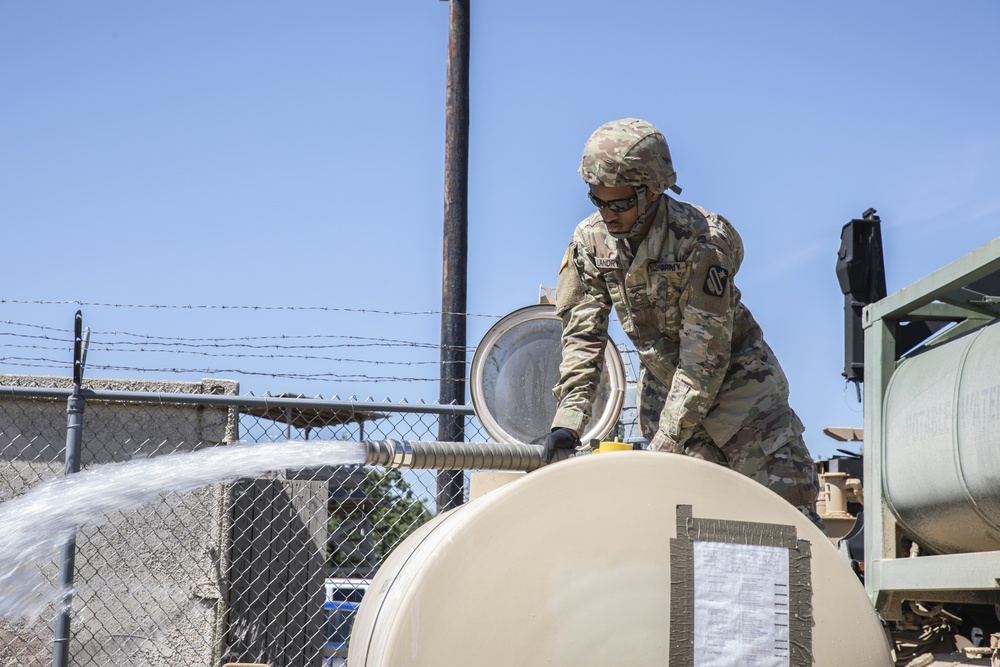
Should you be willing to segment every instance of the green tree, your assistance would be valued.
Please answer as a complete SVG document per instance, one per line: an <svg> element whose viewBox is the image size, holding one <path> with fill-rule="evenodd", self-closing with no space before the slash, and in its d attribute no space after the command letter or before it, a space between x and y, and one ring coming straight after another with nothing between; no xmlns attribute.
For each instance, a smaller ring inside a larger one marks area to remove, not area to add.
<svg viewBox="0 0 1000 667"><path fill-rule="evenodd" d="M432 517L431 513L423 504L397 468L365 468L364 497L350 502L331 503L328 527L332 539L329 545L329 565L344 574L367 576L366 567L380 564L389 553L414 530Z"/></svg>

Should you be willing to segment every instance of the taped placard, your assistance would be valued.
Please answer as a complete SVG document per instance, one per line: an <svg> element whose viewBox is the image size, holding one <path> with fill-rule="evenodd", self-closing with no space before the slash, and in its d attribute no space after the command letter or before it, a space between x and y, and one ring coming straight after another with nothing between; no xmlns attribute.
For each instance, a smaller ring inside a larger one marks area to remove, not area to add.
<svg viewBox="0 0 1000 667"><path fill-rule="evenodd" d="M798 540L795 526L787 525L695 518L690 505L677 505L677 538L671 540L671 600L670 667L717 667L752 664L758 667L809 667L812 663L812 627L811 544L806 540Z"/></svg>

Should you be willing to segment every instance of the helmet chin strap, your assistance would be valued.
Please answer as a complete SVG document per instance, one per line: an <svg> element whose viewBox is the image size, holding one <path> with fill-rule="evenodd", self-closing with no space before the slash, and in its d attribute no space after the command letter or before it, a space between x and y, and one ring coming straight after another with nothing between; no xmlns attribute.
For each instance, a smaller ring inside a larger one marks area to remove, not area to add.
<svg viewBox="0 0 1000 667"><path fill-rule="evenodd" d="M609 235L616 239L621 240L632 238L638 235L650 215L655 211L657 200L653 201L653 206L647 210L646 205L646 195L647 189L645 185L636 187L638 214L635 222L629 230L617 233L608 231Z"/></svg>

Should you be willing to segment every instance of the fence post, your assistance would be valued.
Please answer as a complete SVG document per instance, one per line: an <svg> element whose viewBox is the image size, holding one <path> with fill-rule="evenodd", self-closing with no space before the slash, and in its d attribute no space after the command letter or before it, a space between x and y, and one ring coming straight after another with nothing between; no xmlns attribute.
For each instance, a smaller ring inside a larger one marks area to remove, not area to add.
<svg viewBox="0 0 1000 667"><path fill-rule="evenodd" d="M82 329L82 312L77 310L75 317L74 334L74 356L72 393L68 399L67 414L67 429L64 473L67 475L79 472L81 463L81 452L83 417L85 402L81 392L81 386L86 354L86 343ZM76 539L74 535L69 538L63 547L60 568L60 587L67 592L60 601L56 621L54 642L53 667L67 667L69 660L71 605L72 595L70 591L74 581Z"/></svg>

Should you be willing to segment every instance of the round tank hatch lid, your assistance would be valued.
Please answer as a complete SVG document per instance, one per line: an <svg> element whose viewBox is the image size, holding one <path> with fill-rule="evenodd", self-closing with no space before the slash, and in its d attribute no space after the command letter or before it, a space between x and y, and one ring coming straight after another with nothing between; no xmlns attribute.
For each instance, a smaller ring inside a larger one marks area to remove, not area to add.
<svg viewBox="0 0 1000 667"><path fill-rule="evenodd" d="M518 309L501 318L486 334L475 351L471 364L470 379L471 396L475 413L489 436L496 442L511 442L523 444L539 444L550 429L557 407L552 389L558 381L562 350L561 343L562 324L553 304L539 304ZM620 415L624 401L626 379L622 357L610 338L604 352L604 368L590 419L580 442L587 443L593 439L603 439L612 431Z"/></svg>

